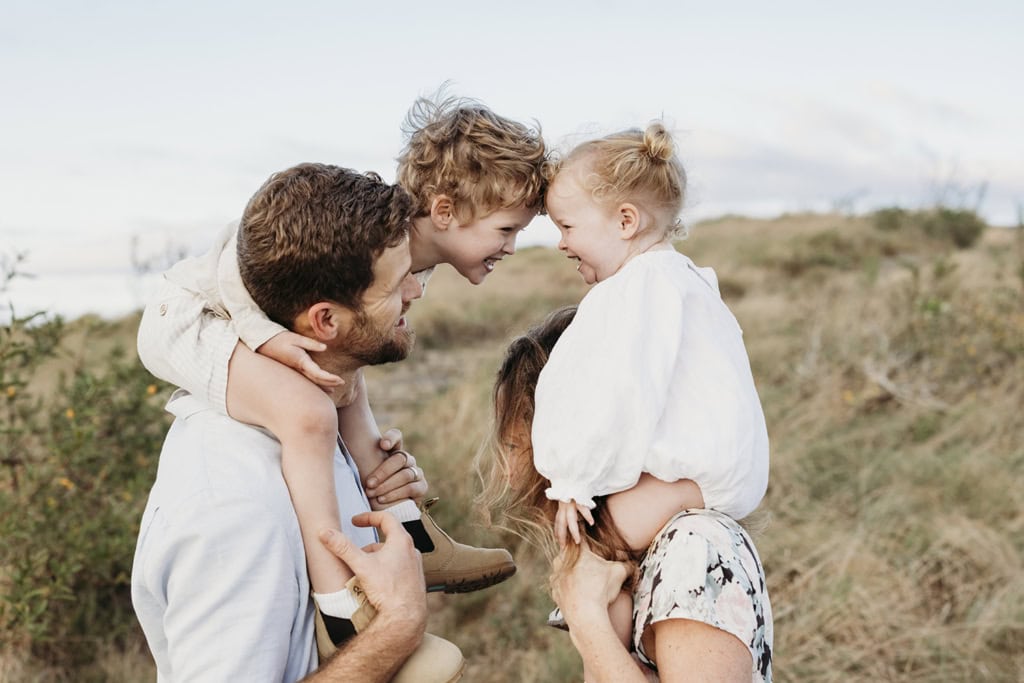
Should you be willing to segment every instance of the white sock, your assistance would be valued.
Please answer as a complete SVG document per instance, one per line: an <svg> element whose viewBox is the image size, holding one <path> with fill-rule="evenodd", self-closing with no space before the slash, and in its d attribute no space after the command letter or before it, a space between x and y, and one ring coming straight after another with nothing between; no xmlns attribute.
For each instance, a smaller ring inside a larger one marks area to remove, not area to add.
<svg viewBox="0 0 1024 683"><path fill-rule="evenodd" d="M344 619L350 619L358 607L358 603L355 597L346 587L338 591L330 593L313 593L314 599L322 614Z"/></svg>
<svg viewBox="0 0 1024 683"><path fill-rule="evenodd" d="M413 500L405 500L384 510L391 514L401 523L420 520L422 516L419 508Z"/></svg>

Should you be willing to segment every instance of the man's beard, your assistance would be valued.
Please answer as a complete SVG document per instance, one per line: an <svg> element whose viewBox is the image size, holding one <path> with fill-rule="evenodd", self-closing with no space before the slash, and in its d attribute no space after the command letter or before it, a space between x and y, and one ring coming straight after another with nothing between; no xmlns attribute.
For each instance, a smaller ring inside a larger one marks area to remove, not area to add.
<svg viewBox="0 0 1024 683"><path fill-rule="evenodd" d="M408 326L383 330L375 326L373 322L364 312L360 311L355 316L353 327L339 347L344 353L366 365L379 365L402 360L407 357L414 345L415 335L412 329Z"/></svg>

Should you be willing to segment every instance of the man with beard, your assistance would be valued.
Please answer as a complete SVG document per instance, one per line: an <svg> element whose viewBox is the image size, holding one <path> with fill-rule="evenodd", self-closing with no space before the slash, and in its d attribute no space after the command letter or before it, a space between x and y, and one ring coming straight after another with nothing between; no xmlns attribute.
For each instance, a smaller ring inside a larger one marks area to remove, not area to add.
<svg viewBox="0 0 1024 683"><path fill-rule="evenodd" d="M343 532L323 532L320 537L357 577L346 589L354 607L348 636L338 654L317 667L314 616L302 536L282 471L281 444L268 431L235 420L179 389L167 406L176 418L165 440L157 476L141 524L132 576L133 604L157 664L159 681L231 680L294 681L311 674L309 681L457 680L463 661L458 647L425 633L426 608L422 569L413 542L400 524L385 513L371 513L356 466L340 437L331 468ZM254 301L273 319L324 346L312 355L321 367L346 381L327 392L337 407L354 399L363 366L400 360L410 352L414 336L403 315L423 289L412 273L408 242L410 199L400 188L386 184L375 175L319 164L304 164L273 175L248 203L239 232L239 267ZM402 494L418 499L427 487L411 456L398 452L381 467L381 476L397 477ZM388 538L381 546L373 527L378 525ZM166 307L191 304L170 299ZM374 553L357 549L369 545Z"/></svg>

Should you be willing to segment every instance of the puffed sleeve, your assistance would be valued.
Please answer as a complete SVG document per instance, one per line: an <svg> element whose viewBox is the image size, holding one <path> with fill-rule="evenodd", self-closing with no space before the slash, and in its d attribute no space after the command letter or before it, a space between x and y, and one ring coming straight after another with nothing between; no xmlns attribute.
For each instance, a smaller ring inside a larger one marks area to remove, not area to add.
<svg viewBox="0 0 1024 683"><path fill-rule="evenodd" d="M536 470L552 482L546 493L549 499L568 501L594 507L593 497L628 489L637 483L668 395L683 328L682 293L668 275L647 263L632 262L615 276L595 286L581 302L575 318L556 345L538 381L532 436Z"/></svg>
<svg viewBox="0 0 1024 683"><path fill-rule="evenodd" d="M269 319L251 297L242 280L237 259L237 232L227 242L222 250L218 264L217 278L221 299L231 318L239 338L254 352L263 344L275 335L286 330L283 326Z"/></svg>

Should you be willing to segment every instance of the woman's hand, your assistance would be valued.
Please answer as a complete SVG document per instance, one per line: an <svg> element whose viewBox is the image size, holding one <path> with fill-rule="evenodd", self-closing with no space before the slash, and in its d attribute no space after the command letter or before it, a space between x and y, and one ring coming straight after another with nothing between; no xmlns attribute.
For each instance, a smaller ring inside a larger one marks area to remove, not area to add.
<svg viewBox="0 0 1024 683"><path fill-rule="evenodd" d="M578 562L571 568L565 570L566 554L565 550L555 559L551 588L554 597L572 631L574 621L596 618L608 621L608 607L621 591L627 576L627 569L625 564L605 560L591 552L587 543L582 541Z"/></svg>
<svg viewBox="0 0 1024 683"><path fill-rule="evenodd" d="M570 535L577 544L581 544L581 535L579 529L578 516L582 516L591 526L595 523L590 509L573 501L559 501L555 520L554 529L555 536L560 546L565 546Z"/></svg>
<svg viewBox="0 0 1024 683"><path fill-rule="evenodd" d="M585 540L581 544L579 559L572 568L565 568L566 554L565 550L556 558L551 583L552 593L565 618L573 644L583 659L585 679L597 683L646 683L650 680L643 669L630 654L616 633L609 615L609 606L620 594L627 572L625 564L607 561L592 553Z"/></svg>

